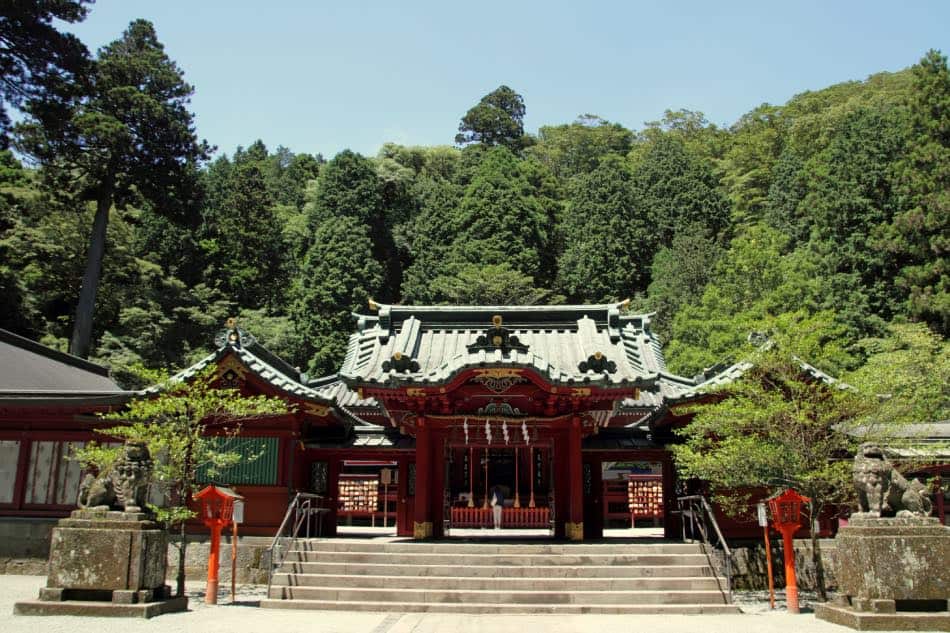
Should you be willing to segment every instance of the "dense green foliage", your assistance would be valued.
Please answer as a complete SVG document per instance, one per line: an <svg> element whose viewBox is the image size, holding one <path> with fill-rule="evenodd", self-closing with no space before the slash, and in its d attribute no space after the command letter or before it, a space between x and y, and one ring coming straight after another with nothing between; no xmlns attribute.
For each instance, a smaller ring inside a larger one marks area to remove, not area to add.
<svg viewBox="0 0 950 633"><path fill-rule="evenodd" d="M868 360L867 338L882 338L892 324L925 323L941 342L950 326L947 252L950 131L950 78L945 57L932 50L915 67L804 93L780 105L759 105L727 129L710 124L698 111L672 110L636 131L587 113L572 123L543 126L536 137L524 131L525 100L510 87L500 86L462 115L456 146L412 147L386 144L374 158L345 151L332 158L269 149L261 140L206 165L186 106L191 90L147 23L135 22L121 39L99 52L71 102L70 115L55 126L22 100L28 125L17 131L16 146L44 159L37 168L24 167L9 153L0 155L0 326L62 346L73 327L88 240L96 215L109 214L92 339L92 357L119 369L141 361L149 366L181 366L206 349L224 318L237 315L281 356L314 372L334 372L354 323L349 311L366 309L366 299L407 303L534 303L632 299L634 309L659 311L654 321L672 371L689 375L749 352L748 333L800 331L802 353L831 374L857 369Z"/></svg>

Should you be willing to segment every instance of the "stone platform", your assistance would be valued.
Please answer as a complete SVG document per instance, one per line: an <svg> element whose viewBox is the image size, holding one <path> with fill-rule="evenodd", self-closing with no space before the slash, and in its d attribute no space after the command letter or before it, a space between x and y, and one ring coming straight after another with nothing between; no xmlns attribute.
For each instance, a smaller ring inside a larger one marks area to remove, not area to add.
<svg viewBox="0 0 950 633"><path fill-rule="evenodd" d="M878 613L860 612L848 607L831 604L816 604L815 609L815 616L819 619L858 630L875 631L950 631L950 613L944 612L910 612Z"/></svg>
<svg viewBox="0 0 950 633"><path fill-rule="evenodd" d="M169 588L165 585L167 538L165 531L144 513L112 511L104 508L75 510L69 518L60 520L52 533L47 586L39 591L39 600L22 602L15 604L15 612L24 615L82 615L132 617L148 617L187 609L187 598L171 598Z"/></svg>
<svg viewBox="0 0 950 633"><path fill-rule="evenodd" d="M840 530L837 539L839 557L838 574L840 597L837 604L819 605L814 612L818 618L860 630L927 630L950 631L950 603L950 529L939 524L937 519L929 517L907 517L889 518L857 517Z"/></svg>
<svg viewBox="0 0 950 633"><path fill-rule="evenodd" d="M154 602L131 604L118 604L114 602L100 601L83 601L69 600L61 602L55 602L43 600L21 601L14 604L14 611L15 615L54 616L69 615L93 617L134 617L149 618L167 613L186 611L188 606L188 598L183 596Z"/></svg>

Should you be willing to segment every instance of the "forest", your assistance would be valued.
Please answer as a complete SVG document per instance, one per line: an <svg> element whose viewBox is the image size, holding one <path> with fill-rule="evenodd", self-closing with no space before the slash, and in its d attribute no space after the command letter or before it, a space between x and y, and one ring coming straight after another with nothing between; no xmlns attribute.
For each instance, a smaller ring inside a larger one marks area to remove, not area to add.
<svg viewBox="0 0 950 633"><path fill-rule="evenodd" d="M875 353L915 346L946 358L950 311L950 72L945 55L931 49L911 68L804 92L779 105L759 104L726 128L711 124L701 112L673 108L636 130L589 113L527 133L522 122L528 105L514 87L500 86L460 113L458 135L437 146L384 145L374 157L347 150L329 158L270 146L248 124L247 145L226 156L197 137L188 99L194 91L148 21L136 20L114 42L91 54L75 37L55 30L51 18L72 22L84 19L88 2L37 3L0 22L0 144L0 327L105 364L125 386L136 387L136 367L180 369L211 350L215 333L231 315L275 353L313 376L336 372L355 323L352 311L367 312L367 300L408 304L531 304L611 302L631 298L630 310L651 313L671 371L691 377L749 353L751 332L781 338L801 357L835 376L861 369Z"/></svg>

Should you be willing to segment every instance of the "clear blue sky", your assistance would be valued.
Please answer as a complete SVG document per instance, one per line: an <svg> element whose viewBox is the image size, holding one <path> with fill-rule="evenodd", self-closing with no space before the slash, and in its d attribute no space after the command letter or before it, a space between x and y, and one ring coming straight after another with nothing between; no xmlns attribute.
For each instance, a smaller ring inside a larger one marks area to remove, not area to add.
<svg viewBox="0 0 950 633"><path fill-rule="evenodd" d="M118 37L133 18L151 19L170 56L179 63L196 90L192 103L200 135L226 153L260 138L272 149L281 144L296 152L323 153L327 158L346 147L372 156L385 141L420 145L451 144L461 116L483 96L504 83L525 97L527 131L573 121L578 114L593 113L635 129L669 109L701 110L713 123L728 125L761 102L781 103L797 93L912 65L931 47L950 53L950 1L861 1L729 2L691 1L651 2L471 1L258 0L97 0L85 22L72 28L92 50Z"/></svg>

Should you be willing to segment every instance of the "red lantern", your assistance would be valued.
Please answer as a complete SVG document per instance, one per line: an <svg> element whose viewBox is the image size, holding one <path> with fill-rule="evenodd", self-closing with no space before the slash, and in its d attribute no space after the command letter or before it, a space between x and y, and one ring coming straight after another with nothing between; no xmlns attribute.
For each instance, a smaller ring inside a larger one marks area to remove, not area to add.
<svg viewBox="0 0 950 633"><path fill-rule="evenodd" d="M243 497L230 488L211 484L194 495L194 499L200 501L200 515L205 526L209 527L211 533L206 594L206 604L217 604L217 598L219 575L219 556L221 529L231 523L234 509L235 501L243 501Z"/></svg>
<svg viewBox="0 0 950 633"><path fill-rule="evenodd" d="M774 527L781 532L783 539L783 545L786 580L786 595L788 611L792 613L800 613L793 546L793 535L801 526L801 508L803 503L811 500L790 489L768 499L768 503L771 511Z"/></svg>

